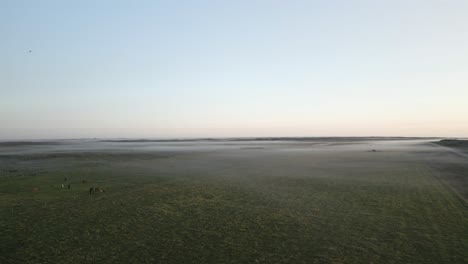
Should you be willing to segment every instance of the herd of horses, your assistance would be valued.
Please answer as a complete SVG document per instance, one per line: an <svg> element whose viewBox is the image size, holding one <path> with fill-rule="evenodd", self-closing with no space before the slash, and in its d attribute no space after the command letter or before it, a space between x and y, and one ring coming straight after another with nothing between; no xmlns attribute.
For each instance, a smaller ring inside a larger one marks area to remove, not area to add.
<svg viewBox="0 0 468 264"><path fill-rule="evenodd" d="M89 194L99 193L103 193L106 191L102 188L96 187L93 187L89 188ZM71 189L71 185L68 181L68 179L66 176L64 179L65 184L61 184L61 189ZM32 192L39 192L41 188L35 187L33 189L32 187ZM83 184L87 183L87 180L81 180L82 185Z"/></svg>
<svg viewBox="0 0 468 264"><path fill-rule="evenodd" d="M89 192L89 194L100 193L102 193L106 191L102 188L96 187L92 187L88 190ZM87 180L81 180L82 185L83 184L87 183ZM65 176L64 181L68 181L68 178L66 177ZM70 184L67 184L67 188L70 189ZM64 183L63 185L62 183L62 190L65 186Z"/></svg>
<svg viewBox="0 0 468 264"><path fill-rule="evenodd" d="M101 188L96 187L96 188L91 187L89 190L89 194L100 193L106 192L105 191L105 190Z"/></svg>

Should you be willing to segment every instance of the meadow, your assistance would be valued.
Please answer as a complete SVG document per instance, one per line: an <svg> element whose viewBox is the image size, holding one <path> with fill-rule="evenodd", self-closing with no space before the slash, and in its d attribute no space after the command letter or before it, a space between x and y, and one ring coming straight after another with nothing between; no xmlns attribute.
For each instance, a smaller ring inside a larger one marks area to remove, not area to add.
<svg viewBox="0 0 468 264"><path fill-rule="evenodd" d="M468 160L425 139L328 139L277 140L175 141L143 141L107 142L101 141L11 142L0 144L0 263L387 263L468 263ZM106 191L89 194L89 189L96 187Z"/></svg>

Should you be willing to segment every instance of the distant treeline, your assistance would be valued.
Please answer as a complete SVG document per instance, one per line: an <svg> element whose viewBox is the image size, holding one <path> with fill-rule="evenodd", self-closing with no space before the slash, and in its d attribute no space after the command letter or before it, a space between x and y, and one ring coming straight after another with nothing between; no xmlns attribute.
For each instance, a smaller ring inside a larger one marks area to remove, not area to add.
<svg viewBox="0 0 468 264"><path fill-rule="evenodd" d="M420 137L250 137L248 138L207 138L185 139L123 139L101 140L101 142L181 142L214 141L212 142L221 141L354 141L377 140L402 140L425 139L430 139L432 138Z"/></svg>
<svg viewBox="0 0 468 264"><path fill-rule="evenodd" d="M29 146L48 145L57 145L61 144L61 142L51 141L6 141L4 142L0 142L0 147L8 147L25 146Z"/></svg>
<svg viewBox="0 0 468 264"><path fill-rule="evenodd" d="M464 148L468 148L468 140L460 139L444 139L437 142L436 142L437 144L449 147L456 147L460 148L460 147Z"/></svg>

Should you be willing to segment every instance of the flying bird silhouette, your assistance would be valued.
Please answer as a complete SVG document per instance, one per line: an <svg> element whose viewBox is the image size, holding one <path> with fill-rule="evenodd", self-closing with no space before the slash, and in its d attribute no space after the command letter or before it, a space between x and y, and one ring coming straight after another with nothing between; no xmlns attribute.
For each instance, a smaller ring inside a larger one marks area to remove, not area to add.
<svg viewBox="0 0 468 264"><path fill-rule="evenodd" d="M28 53L32 53L32 50L29 50Z"/></svg>

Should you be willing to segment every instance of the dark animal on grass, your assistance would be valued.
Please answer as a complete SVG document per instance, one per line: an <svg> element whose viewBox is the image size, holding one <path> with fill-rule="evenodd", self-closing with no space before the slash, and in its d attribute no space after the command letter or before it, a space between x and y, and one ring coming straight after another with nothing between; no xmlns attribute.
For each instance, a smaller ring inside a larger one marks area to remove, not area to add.
<svg viewBox="0 0 468 264"><path fill-rule="evenodd" d="M69 190L71 188L70 184L68 184L67 187Z"/></svg>
<svg viewBox="0 0 468 264"><path fill-rule="evenodd" d="M93 194L94 192L94 188L90 188L89 190L89 194Z"/></svg>
<svg viewBox="0 0 468 264"><path fill-rule="evenodd" d="M95 189L94 187L94 191L97 192L95 193L100 192L100 188L96 187Z"/></svg>

